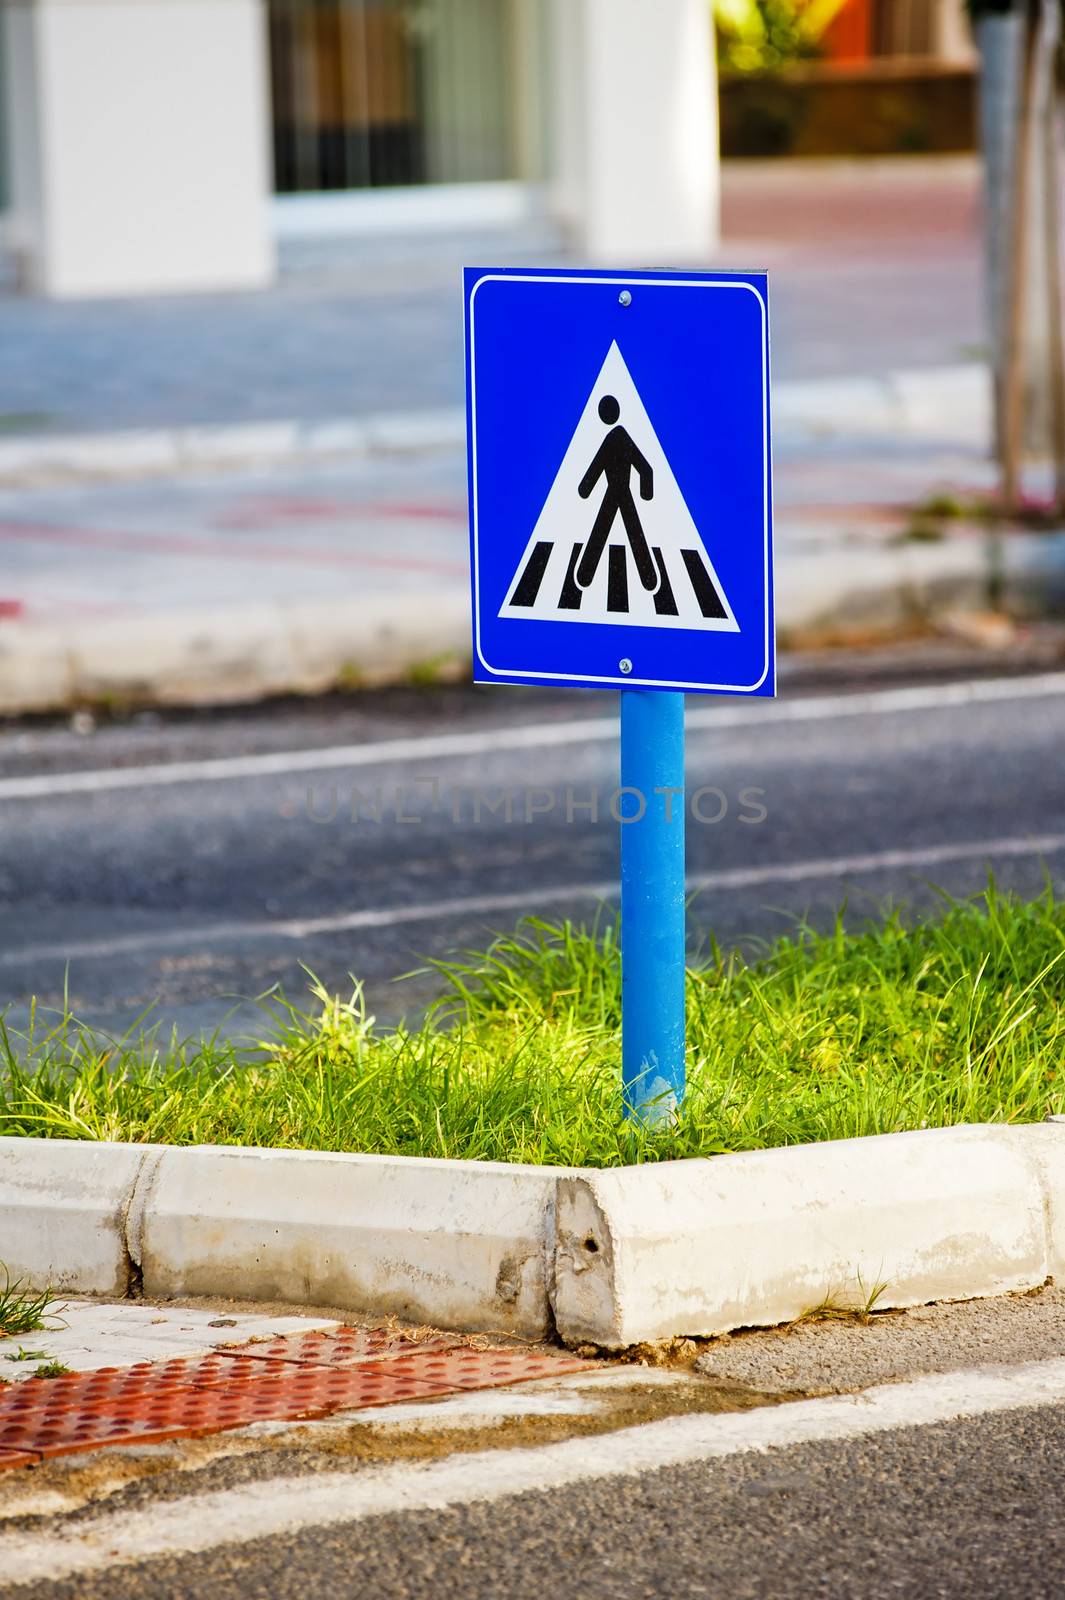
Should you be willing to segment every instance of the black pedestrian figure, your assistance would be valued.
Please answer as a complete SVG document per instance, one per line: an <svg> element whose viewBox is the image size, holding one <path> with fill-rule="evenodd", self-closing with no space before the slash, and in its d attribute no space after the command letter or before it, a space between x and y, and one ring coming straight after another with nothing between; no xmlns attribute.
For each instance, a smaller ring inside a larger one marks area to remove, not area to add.
<svg viewBox="0 0 1065 1600"><path fill-rule="evenodd" d="M599 401L598 416L611 427L578 487L579 496L587 500L601 477L607 481L604 497L574 575L578 585L585 590L594 580L615 519L620 514L632 551L637 572L644 589L652 593L659 585L659 575L640 522L631 487L631 473L634 466L639 474L640 496L644 502L653 498L653 470L624 427L618 424L621 409L613 395L606 395Z"/></svg>

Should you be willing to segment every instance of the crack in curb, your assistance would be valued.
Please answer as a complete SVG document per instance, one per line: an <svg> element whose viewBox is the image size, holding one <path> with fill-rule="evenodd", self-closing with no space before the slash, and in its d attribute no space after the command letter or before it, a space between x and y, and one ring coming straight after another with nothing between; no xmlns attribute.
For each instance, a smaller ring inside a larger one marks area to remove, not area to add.
<svg viewBox="0 0 1065 1600"><path fill-rule="evenodd" d="M125 1299L141 1300L144 1294L143 1275L143 1239L145 1218L152 1188L164 1153L164 1147L147 1147L142 1157L125 1203L119 1213L119 1242L124 1254L126 1266Z"/></svg>

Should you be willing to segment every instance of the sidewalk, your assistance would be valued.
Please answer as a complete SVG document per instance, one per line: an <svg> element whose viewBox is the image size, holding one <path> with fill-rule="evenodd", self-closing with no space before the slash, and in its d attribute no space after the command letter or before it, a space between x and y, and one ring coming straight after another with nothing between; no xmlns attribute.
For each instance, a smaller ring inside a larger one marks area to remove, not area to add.
<svg viewBox="0 0 1065 1600"><path fill-rule="evenodd" d="M0 400L0 714L106 704L220 702L458 674L470 658L459 269L461 259L559 259L557 242L528 233L516 238L290 245L280 286L260 295L61 305L0 299L0 332L8 356ZM974 357L979 326L976 167L969 161L748 164L725 173L726 264L769 263L773 276L778 623L785 642L925 625L948 612L987 609L993 594L1021 613L1057 604L1065 582L1064 540L1015 533L999 551L980 527L950 522L937 538L911 538L913 510L937 490L968 500L992 487L985 449L991 423L986 372Z"/></svg>
<svg viewBox="0 0 1065 1600"><path fill-rule="evenodd" d="M6 443L118 432L358 419L379 414L433 413L461 406L463 381L461 265L565 261L558 240L546 227L506 233L382 240L344 239L283 243L281 281L263 293L59 303L0 295L0 435ZM978 234L978 169L972 160L907 159L891 162L727 163L724 178L724 241L715 265L770 269L776 382L957 365L978 358L983 337Z"/></svg>
<svg viewBox="0 0 1065 1600"><path fill-rule="evenodd" d="M453 450L262 472L238 472L0 492L0 712L50 711L81 705L218 703L402 681L429 682L463 672L469 660L468 544L463 458ZM1022 615L1054 607L1065 592L1065 535L1012 533L998 546L979 525L955 520L928 531L911 510L936 490L968 500L991 488L990 467L975 447L914 435L849 436L825 423L819 434L779 425L776 456L778 626L785 644L934 625L946 613L988 610L996 583L1008 609Z"/></svg>

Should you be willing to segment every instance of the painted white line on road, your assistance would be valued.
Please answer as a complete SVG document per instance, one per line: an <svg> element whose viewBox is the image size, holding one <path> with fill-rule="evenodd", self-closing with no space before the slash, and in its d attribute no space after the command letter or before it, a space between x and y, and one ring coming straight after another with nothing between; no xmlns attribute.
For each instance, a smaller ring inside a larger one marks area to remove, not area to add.
<svg viewBox="0 0 1065 1600"><path fill-rule="evenodd" d="M618 739L617 718L611 716L446 734L408 737L360 744L83 771L58 772L0 779L0 800L39 799L139 788L281 776L305 772L360 768L491 755L502 751L537 750ZM748 700L687 711L686 725L689 735L734 728L752 731L764 726L836 720L845 717L900 714L1065 696L1065 672L1034 676L980 680L780 700Z"/></svg>
<svg viewBox="0 0 1065 1600"><path fill-rule="evenodd" d="M553 905L607 901L618 896L617 880L532 887L518 891L371 908L325 916L296 919L248 920L182 928L146 929L140 933L101 939L25 946L0 953L0 967L24 966L38 961L107 958L149 950L260 939L302 940L347 932L516 911L524 913ZM688 894L838 878L885 871L918 870L956 861L1050 856L1065 850L1065 834L1051 834L884 851L723 870L686 877Z"/></svg>
<svg viewBox="0 0 1065 1600"><path fill-rule="evenodd" d="M50 1531L44 1526L0 1535L0 1569L5 1585L43 1583L165 1557L185 1556L311 1529L357 1524L373 1517L408 1514L495 1502L518 1494L555 1491L589 1481L635 1477L659 1470L816 1443L831 1443L1065 1402L1065 1358L1010 1367L991 1367L924 1377L904 1384L885 1384L858 1394L797 1402L725 1415L688 1415L588 1439L573 1439L540 1448L506 1449L454 1456L441 1461L270 1480L98 1514Z"/></svg>

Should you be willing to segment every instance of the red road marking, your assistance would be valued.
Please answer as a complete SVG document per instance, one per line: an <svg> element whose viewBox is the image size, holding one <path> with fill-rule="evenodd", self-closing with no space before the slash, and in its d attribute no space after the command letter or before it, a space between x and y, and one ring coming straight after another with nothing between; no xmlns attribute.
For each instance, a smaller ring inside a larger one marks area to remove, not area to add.
<svg viewBox="0 0 1065 1600"><path fill-rule="evenodd" d="M386 556L342 550L335 551L305 546L285 548L262 541L221 546L217 540L191 535L154 535L116 530L73 528L55 524L8 521L0 521L0 539L11 541L42 541L86 547L132 550L140 554L184 554L216 560L268 560L288 564L433 573L443 576L466 576L465 563Z"/></svg>
<svg viewBox="0 0 1065 1600"><path fill-rule="evenodd" d="M232 510L224 511L213 519L213 525L234 528L255 527L270 523L298 521L331 520L343 517L367 520L371 519L426 520L466 523L466 510L464 504L453 502L358 502L272 498L241 503Z"/></svg>

